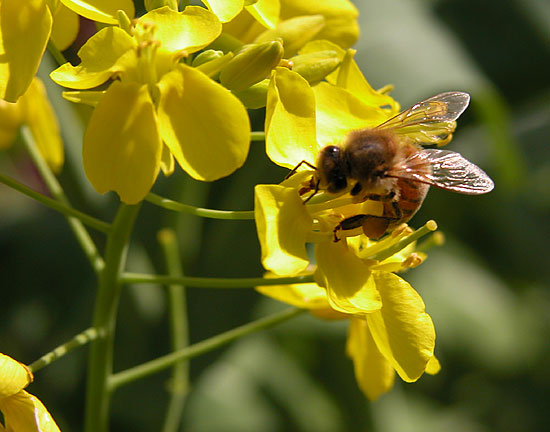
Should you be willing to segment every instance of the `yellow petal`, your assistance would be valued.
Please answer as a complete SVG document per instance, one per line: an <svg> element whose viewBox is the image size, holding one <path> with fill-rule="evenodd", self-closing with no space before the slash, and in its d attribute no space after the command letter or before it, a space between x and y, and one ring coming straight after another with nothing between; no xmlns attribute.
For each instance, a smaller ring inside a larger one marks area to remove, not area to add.
<svg viewBox="0 0 550 432"><path fill-rule="evenodd" d="M168 147L163 143L162 149L162 153L161 158L160 167L162 171L165 176L169 176L174 173L175 165L174 158L171 153Z"/></svg>
<svg viewBox="0 0 550 432"><path fill-rule="evenodd" d="M59 2L53 13L53 25L51 38L56 48L62 51L68 48L75 40L79 29L79 16Z"/></svg>
<svg viewBox="0 0 550 432"><path fill-rule="evenodd" d="M279 275L293 276L304 270L308 266L309 262L305 245L307 235L310 230L313 222L296 190L277 185L256 185L255 190L255 220L262 253L262 262L265 268Z"/></svg>
<svg viewBox="0 0 550 432"><path fill-rule="evenodd" d="M83 146L83 159L86 175L96 190L102 194L111 190L116 191L125 204L134 204L142 200L150 190L158 174L162 149L154 106L146 87L133 83L123 83L116 81L110 87L94 110L84 137Z"/></svg>
<svg viewBox="0 0 550 432"><path fill-rule="evenodd" d="M315 254L318 267L324 279L324 284L328 294L330 304L335 309L344 313L353 314L367 314L379 310L382 306L372 273L366 265L347 248L344 241L338 242L323 242L316 245Z"/></svg>
<svg viewBox="0 0 550 432"><path fill-rule="evenodd" d="M356 380L360 388L368 399L372 401L376 400L379 396L388 391L393 387L395 377L395 373L391 365L379 351L370 332L367 322L364 318L351 318L348 333L346 344L346 350L347 354L353 361Z"/></svg>
<svg viewBox="0 0 550 432"><path fill-rule="evenodd" d="M203 2L218 18L222 22L227 22L231 20L241 12L244 6L244 0L204 0Z"/></svg>
<svg viewBox="0 0 550 432"><path fill-rule="evenodd" d="M26 122L30 128L37 146L43 157L54 173L60 173L64 160L64 151L58 123L55 113L48 99L45 87L40 79L35 78L32 82L27 91L21 98L20 101Z"/></svg>
<svg viewBox="0 0 550 432"><path fill-rule="evenodd" d="M280 0L260 0L249 6L246 6L246 10L262 25L267 28L274 28L277 24L279 20L280 8Z"/></svg>
<svg viewBox="0 0 550 432"><path fill-rule="evenodd" d="M94 107L97 105L106 92L107 91L66 91L62 93L63 98L74 103L78 103Z"/></svg>
<svg viewBox="0 0 550 432"><path fill-rule="evenodd" d="M176 53L184 50L188 53L193 53L205 47L218 37L222 28L221 24L215 15L202 7L192 6L186 7L184 11L180 13L173 10L166 6L161 8L152 10L139 19L139 24L150 23L156 24L156 28L154 38L160 42L160 50L172 53Z"/></svg>
<svg viewBox="0 0 550 432"><path fill-rule="evenodd" d="M256 290L265 295L282 302L304 309L326 309L330 308L326 294L326 290L315 283L308 283L306 284L282 285L275 285L257 286Z"/></svg>
<svg viewBox="0 0 550 432"><path fill-rule="evenodd" d="M232 21L223 24L223 33L232 36L244 44L253 42L257 36L264 32L267 28L262 25L249 13L248 8L244 8Z"/></svg>
<svg viewBox="0 0 550 432"><path fill-rule="evenodd" d="M14 102L26 91L36 73L51 32L52 18L44 0L3 0L0 4L0 98Z"/></svg>
<svg viewBox="0 0 550 432"><path fill-rule="evenodd" d="M17 393L27 386L31 382L33 381L33 376L29 369L23 364L4 354L0 353L0 401Z"/></svg>
<svg viewBox="0 0 550 432"><path fill-rule="evenodd" d="M20 105L16 103L11 103L0 99L0 150L4 150L10 147L14 141L18 133L20 127L23 121L23 117Z"/></svg>
<svg viewBox="0 0 550 432"><path fill-rule="evenodd" d="M127 53L132 54L132 49L137 46L135 40L123 30L117 27L108 27L101 30L89 39L78 52L81 62L78 66L73 66L68 62L53 71L50 75L53 81L62 86L75 89L86 89L95 87L103 83L117 73L123 70L122 64L124 59L123 56Z"/></svg>
<svg viewBox="0 0 550 432"><path fill-rule="evenodd" d="M316 123L315 102L313 91L305 79L298 74L285 68L276 68L272 75L270 86L268 90L265 122L266 140L266 151L270 159L277 164L289 168L293 168L304 159L313 164L320 148L317 144L315 128Z"/></svg>
<svg viewBox="0 0 550 432"><path fill-rule="evenodd" d="M285 20L292 17L318 14L323 16L325 20L325 26L316 37L316 39L324 39L335 43L342 47L347 48L354 44L357 40L359 35L359 29L357 21L358 12L354 5L348 0L333 0L329 1L309 0L281 0L281 8L280 19Z"/></svg>
<svg viewBox="0 0 550 432"><path fill-rule="evenodd" d="M386 106L391 108L385 110L388 119L399 113L400 105L390 96L374 90L365 78L354 59L356 50L348 49L344 57L342 63L338 72L337 85L347 90L359 99L366 105L376 107L381 107Z"/></svg>
<svg viewBox="0 0 550 432"><path fill-rule="evenodd" d="M325 21L323 15L310 15L304 16L300 16L279 22L275 28L266 30L255 39L254 43L260 43L278 39L282 39L285 50L285 58L293 57L305 44L316 37L325 25Z"/></svg>
<svg viewBox="0 0 550 432"><path fill-rule="evenodd" d="M130 19L134 17L135 13L134 5L132 0L60 0L65 6L80 15L91 20L111 24L118 24L117 11L122 9Z"/></svg>
<svg viewBox="0 0 550 432"><path fill-rule="evenodd" d="M435 355L430 358L430 359L427 365L426 370L425 372L431 375L432 375L438 374L441 369L441 365L439 361Z"/></svg>
<svg viewBox="0 0 550 432"><path fill-rule="evenodd" d="M435 331L431 318L425 311L424 303L416 291L405 281L393 273L381 273L375 272L374 278L376 282L376 286L381 295L383 307L380 311L367 315L367 321L378 349L391 364L403 380L409 382L416 381L425 371L429 361L433 356L435 344Z"/></svg>
<svg viewBox="0 0 550 432"><path fill-rule="evenodd" d="M340 87L335 86L325 82L321 82L313 88L315 94L317 122L317 138L319 145L324 146L341 142L350 131L367 127L373 127L383 122L388 119L388 115L386 111L377 106L367 105L359 99L352 93Z"/></svg>
<svg viewBox="0 0 550 432"><path fill-rule="evenodd" d="M60 432L60 430L50 414L40 400L36 397L23 390L12 396L0 401L0 409L4 416L6 431L29 432Z"/></svg>
<svg viewBox="0 0 550 432"><path fill-rule="evenodd" d="M195 69L181 64L177 69L163 76L159 85L161 95L159 105L159 121L162 137L181 167L196 180L211 181L227 176L243 165L248 153L250 142L250 132L249 117L242 103L225 88Z"/></svg>

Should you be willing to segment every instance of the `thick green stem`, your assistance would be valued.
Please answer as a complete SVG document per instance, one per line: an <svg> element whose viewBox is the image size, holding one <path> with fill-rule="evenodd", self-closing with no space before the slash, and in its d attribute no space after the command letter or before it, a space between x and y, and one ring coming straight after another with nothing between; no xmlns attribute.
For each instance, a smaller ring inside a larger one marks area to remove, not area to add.
<svg viewBox="0 0 550 432"><path fill-rule="evenodd" d="M171 392L162 432L177 432L181 423L186 398L189 391L189 360L184 360L173 365L171 381L169 388ZM172 350L177 351L186 348L189 343L189 337L186 292L184 285L172 284L167 287L169 304L169 312ZM164 254L168 273L176 277L182 277L183 273L177 240L174 231L170 229L165 229L159 232L158 239Z"/></svg>
<svg viewBox="0 0 550 432"><path fill-rule="evenodd" d="M108 386L108 381L112 372L113 352L113 345L118 304L122 285L119 279L125 265L127 249L130 235L140 205L128 206L121 203L107 239L105 255L105 266L100 275L98 291L94 308L93 327L102 332L105 336L93 342L90 349L86 400L85 427L85 432L104 432L108 430L108 419L110 392Z"/></svg>
<svg viewBox="0 0 550 432"><path fill-rule="evenodd" d="M196 277L186 277L188 276L177 277L170 275L153 275L125 272L121 277L121 282L125 284L155 283L162 284L178 284L200 288L247 288L266 285L281 285L301 283L309 283L313 282L313 275L309 275L290 277L266 278L218 278Z"/></svg>
<svg viewBox="0 0 550 432"><path fill-rule="evenodd" d="M249 323L200 342L178 351L164 356L119 373L113 375L109 381L109 386L113 390L121 386L137 380L170 367L174 364L183 360L195 357L213 350L244 336L273 326L293 318L301 313L306 311L292 307L275 314Z"/></svg>
<svg viewBox="0 0 550 432"><path fill-rule="evenodd" d="M28 127L24 126L21 133L23 140L25 146L50 192L55 199L63 204L70 207L70 203L65 194L62 187L42 156L35 143L32 133ZM104 262L99 253L92 239L81 221L75 217L71 216L67 216L68 222L76 238L96 273L98 273L104 268Z"/></svg>

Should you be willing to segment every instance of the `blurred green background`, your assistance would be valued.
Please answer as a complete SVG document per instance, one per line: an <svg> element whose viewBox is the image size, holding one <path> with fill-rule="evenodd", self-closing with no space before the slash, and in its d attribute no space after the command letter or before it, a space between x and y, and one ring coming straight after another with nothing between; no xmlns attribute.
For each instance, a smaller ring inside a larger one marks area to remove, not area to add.
<svg viewBox="0 0 550 432"><path fill-rule="evenodd" d="M460 152L487 171L497 183L493 193L475 198L433 189L410 225L417 227L435 218L448 242L430 253L425 264L403 275L422 296L438 330L436 353L443 366L438 376L425 376L413 385L397 380L394 390L375 403L368 403L355 383L351 361L344 354L346 323L327 323L305 316L191 361L192 388L181 430L188 431L436 431L541 431L547 423L547 397L550 387L550 268L547 247L550 236L550 77L549 3L536 0L497 1L451 0L429 1L411 0L357 1L362 32L356 59L373 87L395 84L394 97L404 106L446 90L464 90L472 94L471 106L459 121L458 133L448 148ZM0 185L1 303L0 350L27 364L90 325L96 279L62 216ZM158 229L169 226L177 228L186 274L195 276L250 277L263 274L254 222L212 221L171 213L145 203L138 219L129 260L130 271L165 272L156 237ZM169 338L164 287L141 285L125 289L121 301L116 341L115 370L121 370L169 352ZM194 183L180 171L168 179L159 179L154 192L186 203L214 208L247 210L253 208L253 184L280 182L286 172L267 160L261 143L253 143L247 164L232 177L210 184ZM191 341L196 342L283 307L249 290L188 289ZM81 430L87 349L82 348L37 373L36 381L28 390L42 399L65 432ZM112 431L160 431L167 401L168 371L121 388L113 395ZM60 178L75 207L109 221L117 205L113 196L99 197L83 178L80 156L81 124L73 106L61 100L59 89L50 84L49 91L60 117L68 126L63 129L69 159ZM0 155L0 169L43 191L43 187L21 147ZM262 129L263 111L252 113L255 131ZM45 62L41 72L44 77L53 65ZM92 233L100 248L104 237Z"/></svg>

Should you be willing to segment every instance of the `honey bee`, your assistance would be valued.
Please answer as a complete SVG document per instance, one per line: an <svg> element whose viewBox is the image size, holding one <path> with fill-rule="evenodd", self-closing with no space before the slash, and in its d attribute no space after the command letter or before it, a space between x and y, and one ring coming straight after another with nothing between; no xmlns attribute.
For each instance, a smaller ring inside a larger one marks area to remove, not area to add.
<svg viewBox="0 0 550 432"><path fill-rule="evenodd" d="M376 239L408 220L418 211L431 185L458 193L475 195L490 192L494 187L494 183L484 171L455 152L431 148L425 149L418 144L425 143L443 145L450 140L456 126L456 120L469 105L470 95L463 92L445 92L422 101L376 127L352 131L341 146L328 145L318 153L315 167L303 160L293 171L294 172L303 162L316 170L307 188L301 189L300 194L313 191L305 203L321 190L334 194L348 190L358 203L368 200L380 201L384 207L381 215L360 214L343 219L334 229L334 241L339 241L338 232L362 227L364 233L370 238Z"/></svg>

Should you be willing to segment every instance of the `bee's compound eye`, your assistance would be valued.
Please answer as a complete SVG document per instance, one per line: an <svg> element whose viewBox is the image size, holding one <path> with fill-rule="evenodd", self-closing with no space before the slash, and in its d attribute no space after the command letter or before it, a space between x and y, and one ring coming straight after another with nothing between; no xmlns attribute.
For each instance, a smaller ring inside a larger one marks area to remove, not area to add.
<svg viewBox="0 0 550 432"><path fill-rule="evenodd" d="M347 188L346 171L343 165L341 155L341 149L337 146L327 146L322 149L318 159L318 166L321 182L328 191L334 193Z"/></svg>
<svg viewBox="0 0 550 432"><path fill-rule="evenodd" d="M326 153L334 157L339 157L340 152L340 148L336 146L326 146L324 150Z"/></svg>

